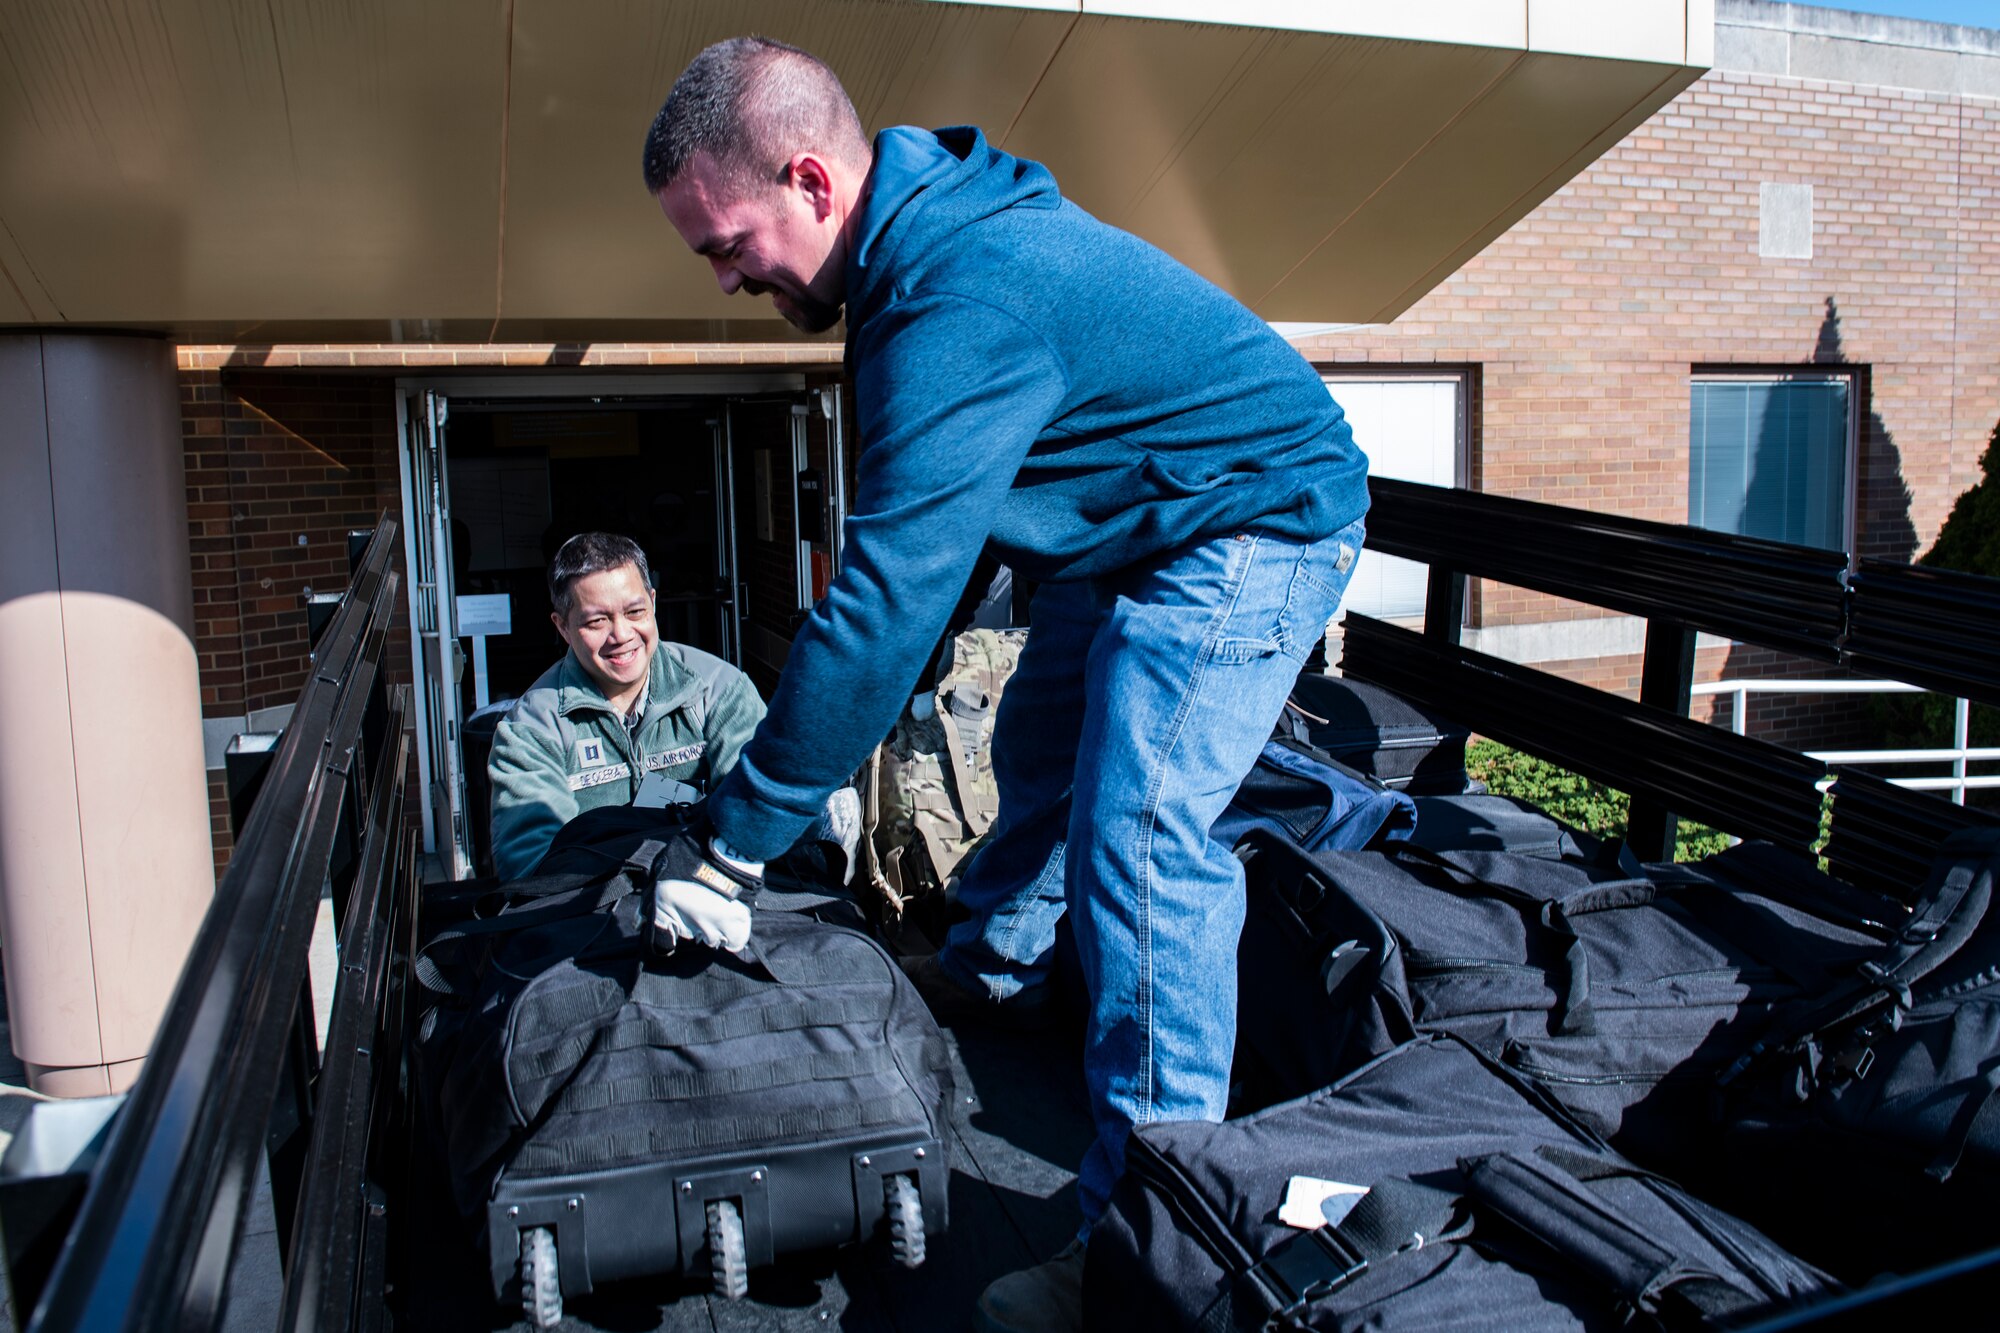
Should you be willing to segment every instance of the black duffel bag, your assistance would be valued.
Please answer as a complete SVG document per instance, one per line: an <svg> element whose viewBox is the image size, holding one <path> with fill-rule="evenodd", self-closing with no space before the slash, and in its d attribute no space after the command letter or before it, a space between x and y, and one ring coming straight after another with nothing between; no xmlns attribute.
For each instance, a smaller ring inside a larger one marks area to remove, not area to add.
<svg viewBox="0 0 2000 1333"><path fill-rule="evenodd" d="M1479 1330L1502 1333L1589 1329L1700 1328L1735 1322L1838 1290L1832 1280L1738 1220L1615 1154L1538 1088L1453 1037L1437 1036L1400 1045L1324 1091L1227 1123L1166 1123L1141 1126L1128 1140L1126 1169L1089 1240L1084 1279L1084 1325L1095 1333L1123 1330Z"/></svg>
<svg viewBox="0 0 2000 1333"><path fill-rule="evenodd" d="M1438 853L1406 844L1379 852L1310 854L1262 834L1244 845L1249 903L1240 952L1239 1044L1247 1079L1272 1099L1302 1095L1422 1031L1450 1030L1545 1085L1613 1145L1643 1161L1675 1160L1690 1124L1707 1118L1712 1081L1745 1052L1779 1011L1835 987L1883 954L1896 903L1850 892L1793 858L1778 861L1767 847L1736 848L1707 869L1559 860L1497 852ZM1766 882L1765 893L1747 891L1723 869Z"/></svg>
<svg viewBox="0 0 2000 1333"><path fill-rule="evenodd" d="M1908 1228L1898 1256L1922 1259L1948 1231L1953 1246L2000 1241L2000 1230L1974 1191L1939 1180L1936 1163L1969 1154L1982 1170L2000 1125L1981 1116L2000 1071L1986 989L2000 961L1984 929L2000 840L1976 833L1951 844L1913 908L1839 883L1769 845L1745 844L1693 865L1614 866L1487 853L1436 854L1419 848L1310 856L1268 837L1246 845L1251 899L1240 964L1239 1084L1291 1096L1335 1079L1376 1053L1424 1032L1451 1031L1542 1086L1622 1153L1726 1201L1801 1253L1852 1276L1888 1267L1881 1244L1832 1245L1856 1210L1882 1216L1964 1209L1946 1229ZM1832 1213L1812 1199L1846 1200Z"/></svg>
<svg viewBox="0 0 2000 1333"><path fill-rule="evenodd" d="M888 954L867 934L821 918L828 912L754 910L754 933L740 956L683 943L670 957L650 958L645 947L651 890L663 848L677 818L699 819L698 810L595 821L551 851L548 863L580 868L505 883L475 883L434 895L426 904L416 975L434 1001L421 1020L414 1057L422 1091L459 1208L472 1221L489 1259L496 1295L524 1284L530 1313L539 1324L560 1316L554 1285L537 1305L537 1283L557 1284L563 1296L589 1291L597 1282L655 1274L699 1272L706 1265L722 1295L741 1295L744 1270L794 1250L837 1246L886 1230L897 1258L921 1263L925 1239L947 1223L942 1141L952 1079L944 1042L923 1001Z"/></svg>
<svg viewBox="0 0 2000 1333"><path fill-rule="evenodd" d="M1771 1215L1770 1228L1823 1262L1857 1276L1927 1266L1943 1255L2000 1245L2000 1223L1991 1204L2000 1188L2000 924L1990 911L2000 859L2000 831L1967 831L1946 842L1916 911L1902 929L1908 956L1871 985L1789 1016L1724 1077L1716 1191ZM1897 1226L1855 1225L1860 1214L1905 1220Z"/></svg>

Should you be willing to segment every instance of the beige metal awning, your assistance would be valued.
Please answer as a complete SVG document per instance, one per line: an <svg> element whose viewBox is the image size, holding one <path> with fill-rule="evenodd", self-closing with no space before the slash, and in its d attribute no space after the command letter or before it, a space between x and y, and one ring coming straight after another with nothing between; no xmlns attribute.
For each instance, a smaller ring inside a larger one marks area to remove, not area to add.
<svg viewBox="0 0 2000 1333"><path fill-rule="evenodd" d="M1049 0L983 4L923 0L15 0L0 9L0 324L136 325L214 340L731 340L788 336L763 304L722 298L704 265L683 253L638 180L642 135L676 73L703 44L746 31L780 37L820 54L842 75L868 125L978 123L1007 150L1046 162L1073 200L1175 253L1274 321L1389 321L1700 75L1712 46L1712 0Z"/></svg>

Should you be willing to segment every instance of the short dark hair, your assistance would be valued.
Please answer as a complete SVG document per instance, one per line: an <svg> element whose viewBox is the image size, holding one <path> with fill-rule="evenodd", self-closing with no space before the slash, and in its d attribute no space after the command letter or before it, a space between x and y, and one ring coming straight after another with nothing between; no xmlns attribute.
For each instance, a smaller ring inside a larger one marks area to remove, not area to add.
<svg viewBox="0 0 2000 1333"><path fill-rule="evenodd" d="M573 608L572 587L582 578L629 564L636 566L643 584L650 590L652 582L648 561L642 548L635 541L621 535L601 532L585 532L571 537L558 550L548 569L548 585L552 608L566 621Z"/></svg>
<svg viewBox="0 0 2000 1333"><path fill-rule="evenodd" d="M707 153L734 183L775 182L794 152L813 149L858 170L866 167L871 151L856 110L837 76L821 61L801 49L768 38L747 36L721 41L701 51L676 80L645 138L642 167L647 191L655 194L675 181L696 153Z"/></svg>

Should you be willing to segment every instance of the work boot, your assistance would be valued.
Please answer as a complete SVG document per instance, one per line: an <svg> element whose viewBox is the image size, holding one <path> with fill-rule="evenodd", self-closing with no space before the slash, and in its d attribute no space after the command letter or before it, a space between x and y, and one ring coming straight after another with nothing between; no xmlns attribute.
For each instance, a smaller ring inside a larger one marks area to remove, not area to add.
<svg viewBox="0 0 2000 1333"><path fill-rule="evenodd" d="M963 987L943 968L938 953L901 957L898 962L939 1023L948 1027L964 1022L1017 1031L1039 1031L1048 1027L1053 1019L1047 986L1038 987L1005 1001L991 1000Z"/></svg>
<svg viewBox="0 0 2000 1333"><path fill-rule="evenodd" d="M1086 1250L1083 1240L1073 1240L1048 1262L998 1278L986 1288L978 1303L973 1324L978 1333L1082 1333L1082 1287Z"/></svg>

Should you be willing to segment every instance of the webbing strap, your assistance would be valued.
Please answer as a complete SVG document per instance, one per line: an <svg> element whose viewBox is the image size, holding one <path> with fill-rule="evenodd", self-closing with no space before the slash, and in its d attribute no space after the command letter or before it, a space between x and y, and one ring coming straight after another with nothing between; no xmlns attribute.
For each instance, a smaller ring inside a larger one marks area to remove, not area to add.
<svg viewBox="0 0 2000 1333"><path fill-rule="evenodd" d="M1935 891L1921 899L1891 945L1890 958L1885 970L1906 984L1918 980L1954 955L1985 916L1991 896L1990 862L1983 856L1979 862L1956 858L1948 865Z"/></svg>
<svg viewBox="0 0 2000 1333"><path fill-rule="evenodd" d="M716 1122L689 1116L677 1117L673 1122L605 1134L577 1135L554 1132L539 1134L520 1148L510 1170L523 1175L563 1173L617 1163L674 1157L750 1145L764 1145L824 1138L883 1125L927 1127L928 1115L913 1094L901 1088L892 1095L774 1113L733 1115Z"/></svg>
<svg viewBox="0 0 2000 1333"><path fill-rule="evenodd" d="M972 760L980 741L980 730L991 709L990 701L976 707L960 703L959 694L964 687L962 683L952 691L946 708L940 711L940 720L946 722L948 731L946 748L957 783L963 819L976 835L984 835L990 828L997 811L997 799L992 796L982 796L975 786L977 776Z"/></svg>
<svg viewBox="0 0 2000 1333"><path fill-rule="evenodd" d="M845 984L884 985L881 975L871 976L861 970L856 951L786 952L773 956L769 951L752 955L746 950L745 956L732 960L718 959L690 975L647 970L636 978L630 991L634 1002L663 1011L707 1011L769 989L772 982L790 988L818 988ZM755 968L755 976L747 976L738 968Z"/></svg>
<svg viewBox="0 0 2000 1333"><path fill-rule="evenodd" d="M554 896L603 879L598 872L559 872L503 882L492 877L470 882L475 886L454 892L438 890L426 891L420 906L424 915L431 918L458 913L473 918L495 915L491 906Z"/></svg>
<svg viewBox="0 0 2000 1333"><path fill-rule="evenodd" d="M1769 1053L1789 1051L1881 1011L1907 1010L1913 1004L1911 986L1949 961L1982 925L1992 905L1994 854L1989 842L1958 835L1948 840L1933 874L1934 884L1914 906L1911 917L1879 956L1863 963L1854 975L1776 1018L1757 1042L1718 1076L1717 1087L1727 1087Z"/></svg>
<svg viewBox="0 0 2000 1333"><path fill-rule="evenodd" d="M1237 1289L1225 1291L1202 1316L1201 1328L1262 1327L1287 1319L1357 1278L1370 1267L1404 1251L1417 1249L1448 1231L1458 1197L1450 1192L1394 1177L1374 1184L1337 1226L1324 1226L1287 1239L1238 1276Z"/></svg>
<svg viewBox="0 0 2000 1333"><path fill-rule="evenodd" d="M469 994L470 986L451 975L464 942L486 936L514 934L555 922L604 911L630 895L651 887L651 869L665 845L649 839L622 860L619 872L607 879L600 875L568 875L546 876L525 882L526 891L518 896L537 905L516 911L501 910L497 915L471 920L439 932L420 949L412 967L420 985L434 993L463 997ZM505 896L515 896L510 888L496 891Z"/></svg>
<svg viewBox="0 0 2000 1333"><path fill-rule="evenodd" d="M784 1087L879 1074L895 1068L893 1056L886 1044L862 1049L817 1052L736 1067L649 1074L580 1085L572 1083L555 1099L553 1114L580 1113L653 1102L674 1102L767 1091Z"/></svg>
<svg viewBox="0 0 2000 1333"><path fill-rule="evenodd" d="M516 1051L513 1064L517 1079L541 1077L572 1065L587 1051L611 1052L648 1046L684 1047L740 1039L746 1036L819 1027L882 1023L888 1018L894 994L886 988L875 988L865 993L807 999L788 997L777 1002L715 1014L650 1012L585 1032L571 1031L551 1046L540 1050Z"/></svg>
<svg viewBox="0 0 2000 1333"><path fill-rule="evenodd" d="M569 1034L596 1027L599 1022L622 1007L626 999L625 990L617 978L581 973L578 984L541 987L532 998L528 1013L532 1015L532 1023L526 1021L527 1015L517 1015L514 1022L514 1041L531 1045L537 1037L549 1033Z"/></svg>

